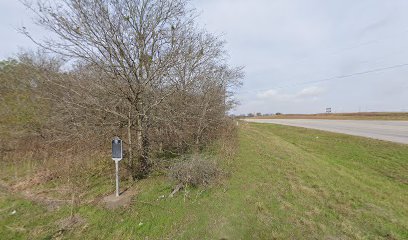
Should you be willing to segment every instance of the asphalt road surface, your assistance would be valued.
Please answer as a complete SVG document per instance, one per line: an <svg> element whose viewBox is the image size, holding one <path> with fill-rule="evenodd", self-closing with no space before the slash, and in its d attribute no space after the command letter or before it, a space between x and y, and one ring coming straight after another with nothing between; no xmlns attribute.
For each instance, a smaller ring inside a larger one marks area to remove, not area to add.
<svg viewBox="0 0 408 240"><path fill-rule="evenodd" d="M277 124L291 126L315 129L326 131L334 132L365 137L388 141L406 144L408 144L408 121L388 121L366 120L331 120L309 119L247 119L248 122L267 123Z"/></svg>

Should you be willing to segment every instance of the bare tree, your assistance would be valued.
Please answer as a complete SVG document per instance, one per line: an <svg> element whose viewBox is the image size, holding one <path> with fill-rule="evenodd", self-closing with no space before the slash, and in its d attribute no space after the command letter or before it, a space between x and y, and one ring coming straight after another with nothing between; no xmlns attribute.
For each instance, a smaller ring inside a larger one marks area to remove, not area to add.
<svg viewBox="0 0 408 240"><path fill-rule="evenodd" d="M109 123L113 125L126 126L129 164L135 178L142 178L150 172L149 160L153 133L163 134L164 128L171 129L171 124L184 119L171 117L176 115L190 120L190 126L195 127L193 138L198 146L204 132L210 125L209 114L216 114L222 118L228 110L227 104L228 90L231 85L236 85L241 76L241 69L230 69L226 63L226 54L223 50L223 42L210 34L198 30L194 22L194 11L188 8L188 1L184 0L63 0L58 2L48 1L38 1L36 5L26 4L37 15L36 23L56 35L52 39L39 42L32 38L26 28L22 31L40 46L80 63L82 67L70 72L68 81L66 76L60 75L57 82L54 76L47 80L65 91L61 96L55 95L68 107L66 115L77 128L83 122L91 121L94 126ZM194 105L188 108L180 107L190 103ZM179 129L186 126L181 124Z"/></svg>

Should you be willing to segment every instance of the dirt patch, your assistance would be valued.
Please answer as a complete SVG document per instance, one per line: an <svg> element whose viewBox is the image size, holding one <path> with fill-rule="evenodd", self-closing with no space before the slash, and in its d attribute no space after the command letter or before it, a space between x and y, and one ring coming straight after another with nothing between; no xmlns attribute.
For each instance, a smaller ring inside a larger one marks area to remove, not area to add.
<svg viewBox="0 0 408 240"><path fill-rule="evenodd" d="M40 185L58 178L58 177L57 173L49 171L43 171L37 173L33 176L20 181L13 186L13 190L18 191L33 187L33 186Z"/></svg>
<svg viewBox="0 0 408 240"><path fill-rule="evenodd" d="M50 211L58 210L61 206L70 202L70 200L58 199L49 198L49 197L42 195L38 193L34 193L27 190L26 191L20 192L18 193L21 195L26 199L44 206Z"/></svg>
<svg viewBox="0 0 408 240"><path fill-rule="evenodd" d="M105 197L101 200L101 204L105 207L109 209L116 209L122 207L127 207L131 204L132 200L132 199L137 193L138 192L134 189L127 189L121 193L119 197L115 197L117 196L114 194Z"/></svg>
<svg viewBox="0 0 408 240"><path fill-rule="evenodd" d="M85 219L84 219L78 215L74 215L76 216L71 216L67 218L61 220L56 223L59 229L52 235L52 239L63 239L64 237L64 233L68 231L80 228L82 226L86 226L86 222Z"/></svg>
<svg viewBox="0 0 408 240"><path fill-rule="evenodd" d="M61 229L68 230L73 229L77 227L85 224L86 223L85 219L84 219L78 215L74 215L76 216L69 217L61 220L57 222L57 224L60 230Z"/></svg>

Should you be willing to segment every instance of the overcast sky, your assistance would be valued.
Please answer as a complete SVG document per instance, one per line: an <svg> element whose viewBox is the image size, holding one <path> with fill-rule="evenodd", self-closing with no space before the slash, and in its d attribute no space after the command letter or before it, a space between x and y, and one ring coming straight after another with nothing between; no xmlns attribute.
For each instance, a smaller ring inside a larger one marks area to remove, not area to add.
<svg viewBox="0 0 408 240"><path fill-rule="evenodd" d="M210 31L223 37L227 42L227 49L230 55L230 64L237 66L244 66L246 75L243 86L237 95L242 105L236 108L236 113L262 112L267 113L311 113L324 112L326 107L332 107L335 112L378 111L408 111L408 13L408 0L402 0L272 0L193 0L192 3L200 13L199 23ZM23 36L17 33L17 28L25 24L40 37L47 34L41 30L32 26L29 12L16 0L0 0L0 59L8 58L18 51L19 47L27 49L34 48L33 44Z"/></svg>

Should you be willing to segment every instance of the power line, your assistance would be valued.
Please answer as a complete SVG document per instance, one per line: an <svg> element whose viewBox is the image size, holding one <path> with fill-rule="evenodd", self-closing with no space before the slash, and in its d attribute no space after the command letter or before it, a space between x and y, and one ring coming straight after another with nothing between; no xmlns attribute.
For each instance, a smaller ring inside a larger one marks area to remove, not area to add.
<svg viewBox="0 0 408 240"><path fill-rule="evenodd" d="M346 75L342 75L334 77L318 80L299 83L299 85L309 84L312 83L316 83L334 80L338 79L342 79L356 76L361 75L363 75L371 73L379 72L387 70L399 68L408 66L408 63L404 64L402 64L386 67L369 70Z"/></svg>
<svg viewBox="0 0 408 240"><path fill-rule="evenodd" d="M344 75L336 76L317 80L302 82L295 83L291 85L284 86L273 88L274 89L283 89L297 86L313 84L323 82L331 81L341 79L348 78L356 76L385 71L388 70L400 68L404 67L408 67L408 63L403 63L405 64L400 64L391 66L373 69L368 70L360 72ZM258 92L263 91L270 90L270 88L269 89L265 89L251 90L242 92L240 93L245 93Z"/></svg>
<svg viewBox="0 0 408 240"><path fill-rule="evenodd" d="M403 31L398 33L399 34L384 37L380 38L372 39L368 41L358 43L344 47L340 48L330 48L326 49L324 53L317 55L321 57L324 56L334 56L342 54L344 52L363 47L370 45L381 43L383 43L391 39L399 37L403 34L408 33L408 28ZM291 65L298 64L312 57L313 56L307 56L301 58L294 62L288 64Z"/></svg>

